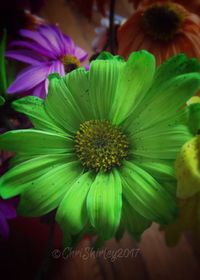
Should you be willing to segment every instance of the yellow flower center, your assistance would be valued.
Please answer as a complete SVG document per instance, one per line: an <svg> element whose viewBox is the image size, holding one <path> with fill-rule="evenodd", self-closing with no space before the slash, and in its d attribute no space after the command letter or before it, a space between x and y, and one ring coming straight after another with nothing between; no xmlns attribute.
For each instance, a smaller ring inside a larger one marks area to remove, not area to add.
<svg viewBox="0 0 200 280"><path fill-rule="evenodd" d="M68 73L74 70L75 69L79 68L81 65L80 61L77 57L70 55L64 55L66 56L62 56L60 59L63 64L65 69L65 73Z"/></svg>
<svg viewBox="0 0 200 280"><path fill-rule="evenodd" d="M185 18L184 10L181 9L177 4L173 3L167 3L169 2L165 3L157 3L150 6L144 13L142 19L142 24L145 32L154 40L167 41L171 40L179 31Z"/></svg>
<svg viewBox="0 0 200 280"><path fill-rule="evenodd" d="M110 122L106 121L94 120L90 120L92 121L87 121L81 124L80 128L76 134L75 139L75 146L76 152L84 167L97 171L110 171L114 167L120 166L122 162L128 155L128 141L126 136L122 132L120 128L113 126Z"/></svg>

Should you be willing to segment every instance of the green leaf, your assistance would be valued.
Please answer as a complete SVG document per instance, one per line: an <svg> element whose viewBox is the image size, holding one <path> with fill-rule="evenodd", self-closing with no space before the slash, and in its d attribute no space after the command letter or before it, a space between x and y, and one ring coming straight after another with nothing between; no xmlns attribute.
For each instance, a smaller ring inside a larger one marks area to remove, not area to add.
<svg viewBox="0 0 200 280"><path fill-rule="evenodd" d="M5 51L7 36L6 31L4 31L3 37L0 43L0 94L4 94L6 93L7 85L6 74L5 57Z"/></svg>
<svg viewBox="0 0 200 280"><path fill-rule="evenodd" d="M6 150L17 152L33 154L39 155L46 154L67 153L71 153L73 149L73 141L66 136L62 136L58 134L47 132L31 129L25 129L23 130L16 130L10 131L0 135L0 148Z"/></svg>
<svg viewBox="0 0 200 280"><path fill-rule="evenodd" d="M120 223L122 202L122 192L121 181L120 176L117 170L114 170L109 173L98 173L96 177L94 182L91 187L87 197L87 206L89 218L92 225L97 231L100 236L104 239L112 238L115 234Z"/></svg>
<svg viewBox="0 0 200 280"><path fill-rule="evenodd" d="M0 106L1 106L5 103L5 99L1 96L0 97Z"/></svg>
<svg viewBox="0 0 200 280"><path fill-rule="evenodd" d="M7 80L7 89L9 85L11 85L12 82L16 79L17 71L16 72L17 68L17 64L16 66L15 61L10 61L9 59L9 63L5 66L7 66L6 68L7 78L6 76Z"/></svg>
<svg viewBox="0 0 200 280"><path fill-rule="evenodd" d="M173 221L176 216L177 212L176 201L176 197L174 197L164 188L149 174L135 164L130 162L125 162L123 168L121 172L123 188L123 194L126 199L133 208L141 215L147 219L153 221L163 224L168 223Z"/></svg>
<svg viewBox="0 0 200 280"><path fill-rule="evenodd" d="M93 177L90 172L87 172L79 177L76 181L72 183L72 185L69 190L68 190L59 207L57 212L56 219L60 225L65 224L65 226L70 234L76 234L82 231L88 220L88 218L86 206L86 200L88 192L91 186L93 181Z"/></svg>

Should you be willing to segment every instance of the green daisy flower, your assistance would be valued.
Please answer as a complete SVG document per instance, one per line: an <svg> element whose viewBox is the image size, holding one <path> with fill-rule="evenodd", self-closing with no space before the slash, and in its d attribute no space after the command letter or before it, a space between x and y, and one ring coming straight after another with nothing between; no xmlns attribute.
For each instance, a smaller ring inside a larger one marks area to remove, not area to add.
<svg viewBox="0 0 200 280"><path fill-rule="evenodd" d="M200 86L199 63L194 59L189 59L183 55L175 56L156 69L154 56L145 51L139 51L131 54L127 62L118 57L114 57L108 54L101 59L92 62L88 72L82 68L76 70L61 78L56 74L50 76L49 92L45 100L34 97L26 97L14 102L15 109L26 114L34 125L33 129L10 131L0 136L0 147L16 152L16 156L12 163L12 168L0 179L0 194L6 199L20 194L19 214L27 216L38 216L43 215L57 208L56 219L64 231L66 237L71 236L76 236L83 232L92 232L98 234L101 239L108 239L121 233L126 229L136 238L154 221L163 224L171 222L176 215L176 183L174 173L174 161L182 145L192 137L191 133L186 124L188 113L187 108L182 109L189 98L196 93Z"/></svg>

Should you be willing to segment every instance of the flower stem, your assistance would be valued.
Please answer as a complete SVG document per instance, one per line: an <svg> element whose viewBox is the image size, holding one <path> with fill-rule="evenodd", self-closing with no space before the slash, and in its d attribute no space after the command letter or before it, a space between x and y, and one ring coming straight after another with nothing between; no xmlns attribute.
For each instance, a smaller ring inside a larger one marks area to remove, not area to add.
<svg viewBox="0 0 200 280"><path fill-rule="evenodd" d="M54 238L55 228L56 224L54 218L50 225L49 231L49 235L47 244L46 249L44 256L44 258L41 266L35 278L35 280L42 280L47 279L47 274L50 262L50 258L52 249L52 246Z"/></svg>
<svg viewBox="0 0 200 280"><path fill-rule="evenodd" d="M115 35L114 20L115 8L116 0L110 0L109 18L109 38L108 38L110 50L111 53L114 54L115 48Z"/></svg>

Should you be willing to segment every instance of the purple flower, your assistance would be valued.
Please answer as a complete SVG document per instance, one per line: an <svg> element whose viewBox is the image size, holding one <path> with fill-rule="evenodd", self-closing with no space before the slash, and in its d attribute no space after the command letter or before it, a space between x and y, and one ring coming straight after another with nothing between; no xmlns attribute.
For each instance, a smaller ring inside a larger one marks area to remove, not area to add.
<svg viewBox="0 0 200 280"><path fill-rule="evenodd" d="M9 228L8 221L6 220L12 219L16 217L16 199L5 200L1 199L0 200L0 240L4 240L8 238L9 232Z"/></svg>
<svg viewBox="0 0 200 280"><path fill-rule="evenodd" d="M7 92L11 94L14 93L29 92L33 95L41 97L45 97L47 93L48 81L48 75L55 72L59 73L62 76L80 66L82 62L87 58L87 54L84 50L77 46L75 44L71 38L63 34L57 26L48 25L46 24L38 27L37 31L32 31L24 29L20 30L20 35L25 38L22 40L12 42L10 46L14 47L17 49L7 51L6 56L28 64L31 64L20 73L12 84L8 87Z"/></svg>

